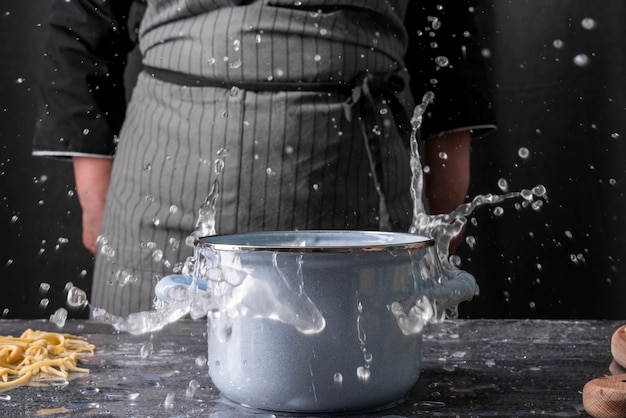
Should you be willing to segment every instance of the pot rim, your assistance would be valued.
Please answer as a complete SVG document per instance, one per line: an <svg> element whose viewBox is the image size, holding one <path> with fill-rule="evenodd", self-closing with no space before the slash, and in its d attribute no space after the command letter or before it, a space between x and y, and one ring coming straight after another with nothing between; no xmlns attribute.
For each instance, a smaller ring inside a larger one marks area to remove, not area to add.
<svg viewBox="0 0 626 418"><path fill-rule="evenodd" d="M195 240L195 246L202 248L208 248L219 251L274 252L317 253L343 253L378 252L411 249L419 249L434 246L434 239L414 234L398 232L354 230L300 230L298 231L268 231L244 233L223 234L201 237ZM317 237L313 242L300 241L302 236ZM353 239L350 245L345 244L347 235ZM343 238L334 243L330 241L329 237ZM319 237L325 237L320 242ZM274 240L266 240L270 237Z"/></svg>

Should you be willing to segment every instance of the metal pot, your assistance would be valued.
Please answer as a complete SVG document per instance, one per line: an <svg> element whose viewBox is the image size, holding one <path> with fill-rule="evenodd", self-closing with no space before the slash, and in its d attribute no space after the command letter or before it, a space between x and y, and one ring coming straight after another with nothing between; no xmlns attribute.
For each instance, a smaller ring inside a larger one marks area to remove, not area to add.
<svg viewBox="0 0 626 418"><path fill-rule="evenodd" d="M266 232L203 237L196 242L196 255L202 261L196 272L202 287L208 287L207 298L210 302L208 347L210 376L224 397L248 407L277 411L311 413L381 409L399 402L417 380L421 369L422 329L427 322L442 318L442 311L472 297L478 291L474 278L463 271L443 272L437 259L432 239L411 234L368 231L296 231L292 232ZM171 288L189 280L169 276L157 284L157 296L166 300Z"/></svg>

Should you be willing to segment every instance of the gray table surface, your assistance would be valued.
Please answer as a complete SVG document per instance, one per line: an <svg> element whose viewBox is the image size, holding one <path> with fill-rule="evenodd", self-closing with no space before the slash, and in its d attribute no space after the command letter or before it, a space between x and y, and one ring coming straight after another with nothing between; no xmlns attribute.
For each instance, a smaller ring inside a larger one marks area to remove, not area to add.
<svg viewBox="0 0 626 418"><path fill-rule="evenodd" d="M423 369L418 382L400 404L390 409L369 414L359 413L355 416L392 418L418 416L457 417L517 417L534 416L567 417L587 416L582 406L582 388L587 381L609 373L608 368L611 362L610 337L623 322L612 321L494 320L447 320L443 324L429 325L424 334ZM206 321L185 320L177 322L154 334L136 336L115 332L109 325L85 320L69 320L62 330L47 321L21 320L0 320L0 334L18 336L27 328L84 335L97 346L97 353L83 362L91 373L79 376L64 384L22 387L0 393L0 416L12 417L27 416L212 417L280 417L285 415L246 410L223 399L210 380L206 363ZM191 380L196 380L200 385L191 399L185 395ZM145 348L148 341L154 348L149 356Z"/></svg>

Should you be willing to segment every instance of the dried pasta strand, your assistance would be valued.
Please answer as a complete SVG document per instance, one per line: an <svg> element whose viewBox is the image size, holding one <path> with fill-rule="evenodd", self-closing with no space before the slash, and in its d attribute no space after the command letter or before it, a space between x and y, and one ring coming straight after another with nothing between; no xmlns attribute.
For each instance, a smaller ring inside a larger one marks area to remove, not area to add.
<svg viewBox="0 0 626 418"><path fill-rule="evenodd" d="M89 373L89 369L78 367L77 363L81 357L94 353L95 346L82 337L73 335L39 331L28 329L20 337L0 336L0 391L10 389L28 384L34 376L67 379L70 373Z"/></svg>

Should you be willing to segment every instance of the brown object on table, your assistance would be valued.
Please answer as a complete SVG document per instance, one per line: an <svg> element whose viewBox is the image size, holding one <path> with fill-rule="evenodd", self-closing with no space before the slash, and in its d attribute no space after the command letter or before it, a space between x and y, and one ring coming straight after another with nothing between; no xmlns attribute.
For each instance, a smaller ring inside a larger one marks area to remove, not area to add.
<svg viewBox="0 0 626 418"><path fill-rule="evenodd" d="M610 376L597 378L588 382L583 389L583 405L587 413L595 418L622 418L626 417L626 374Z"/></svg>
<svg viewBox="0 0 626 418"><path fill-rule="evenodd" d="M615 362L620 366L626 370L626 324L615 331L612 337L611 346L611 351Z"/></svg>

